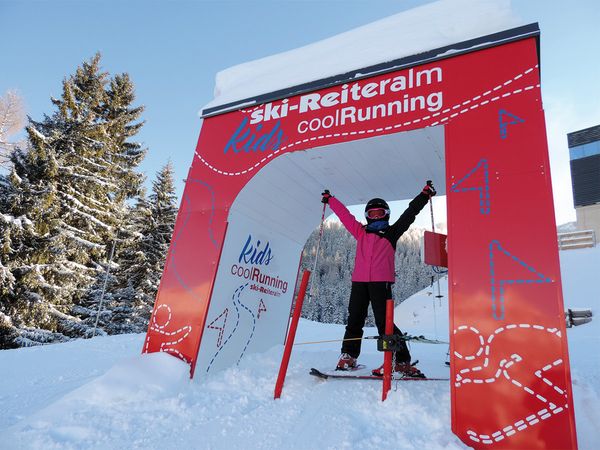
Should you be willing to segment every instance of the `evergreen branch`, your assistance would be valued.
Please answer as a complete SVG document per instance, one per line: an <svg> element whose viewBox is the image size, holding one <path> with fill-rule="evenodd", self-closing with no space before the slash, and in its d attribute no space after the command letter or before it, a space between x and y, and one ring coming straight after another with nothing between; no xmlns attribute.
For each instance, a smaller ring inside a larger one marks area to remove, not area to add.
<svg viewBox="0 0 600 450"><path fill-rule="evenodd" d="M87 213L76 208L70 208L70 211L72 211L89 220L99 226L107 230L112 231L113 227L103 222L90 214Z"/></svg>
<svg viewBox="0 0 600 450"><path fill-rule="evenodd" d="M99 215L110 218L113 215L108 211L104 211L94 208L88 206L84 204L75 197L65 192L59 190L58 193L62 196L70 200L78 207L90 213L96 213Z"/></svg>

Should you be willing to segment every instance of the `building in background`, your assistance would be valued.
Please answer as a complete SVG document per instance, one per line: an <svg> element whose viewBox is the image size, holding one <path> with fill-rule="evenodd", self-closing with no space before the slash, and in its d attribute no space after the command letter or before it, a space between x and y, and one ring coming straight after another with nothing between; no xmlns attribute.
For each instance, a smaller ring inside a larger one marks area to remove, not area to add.
<svg viewBox="0 0 600 450"><path fill-rule="evenodd" d="M570 157L570 163L574 203L577 220L577 231L584 231L593 230L592 240L595 243L600 235L600 125L592 127L567 134Z"/></svg>

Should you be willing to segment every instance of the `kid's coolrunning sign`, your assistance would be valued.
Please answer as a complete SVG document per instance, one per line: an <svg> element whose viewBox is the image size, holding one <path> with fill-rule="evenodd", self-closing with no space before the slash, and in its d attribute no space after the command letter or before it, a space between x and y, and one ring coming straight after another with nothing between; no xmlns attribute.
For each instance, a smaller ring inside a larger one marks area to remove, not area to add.
<svg viewBox="0 0 600 450"><path fill-rule="evenodd" d="M188 362L197 375L237 363L246 353L283 343L302 246L270 231L267 227L228 210L255 174L281 154L438 125L444 126L447 185L451 355L452 429L467 445L477 448L576 448L576 441L571 384L544 117L541 100L536 37L527 37L388 73L307 92L252 107L205 118L184 193L173 239L144 347L145 352L166 351Z"/></svg>

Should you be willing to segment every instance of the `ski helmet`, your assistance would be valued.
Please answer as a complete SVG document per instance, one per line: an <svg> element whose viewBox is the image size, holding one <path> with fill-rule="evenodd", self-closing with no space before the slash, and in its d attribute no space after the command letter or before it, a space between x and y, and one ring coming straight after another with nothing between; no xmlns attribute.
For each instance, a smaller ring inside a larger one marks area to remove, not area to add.
<svg viewBox="0 0 600 450"><path fill-rule="evenodd" d="M390 210L389 206L386 201L380 198L372 198L367 204L365 208L365 217L369 224L376 221L383 220L389 220L390 216ZM382 209L384 213L383 217L374 218L370 218L368 212L375 209Z"/></svg>

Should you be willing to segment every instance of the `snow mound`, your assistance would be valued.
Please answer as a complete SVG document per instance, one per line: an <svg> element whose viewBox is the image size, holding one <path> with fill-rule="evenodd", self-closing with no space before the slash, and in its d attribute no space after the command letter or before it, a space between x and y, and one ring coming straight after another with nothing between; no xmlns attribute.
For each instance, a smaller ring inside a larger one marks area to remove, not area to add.
<svg viewBox="0 0 600 450"><path fill-rule="evenodd" d="M189 366L182 361L166 353L146 354L124 360L112 367L108 372L92 382L76 391L70 396L70 400L85 402L89 404L106 405L124 402L132 402L162 398L173 395L180 391L182 386L189 382Z"/></svg>
<svg viewBox="0 0 600 450"><path fill-rule="evenodd" d="M523 25L522 21L512 13L509 0L440 0L380 20L318 42L296 49L231 67L216 74L215 97L205 108L214 107L266 93L412 55Z"/></svg>
<svg viewBox="0 0 600 450"><path fill-rule="evenodd" d="M184 362L165 353L155 353L126 359L118 362L103 375L75 390L12 429L20 434L13 436L10 448L78 448L82 446L90 448L104 445L111 428L115 429L115 422L128 423L125 417L135 413L137 404L144 403L151 407L143 413L168 414L170 409L165 406L165 401L172 403L189 383L189 367ZM157 409L153 411L152 405L157 405ZM103 416L104 421L98 421ZM4 448L1 441L0 448Z"/></svg>

